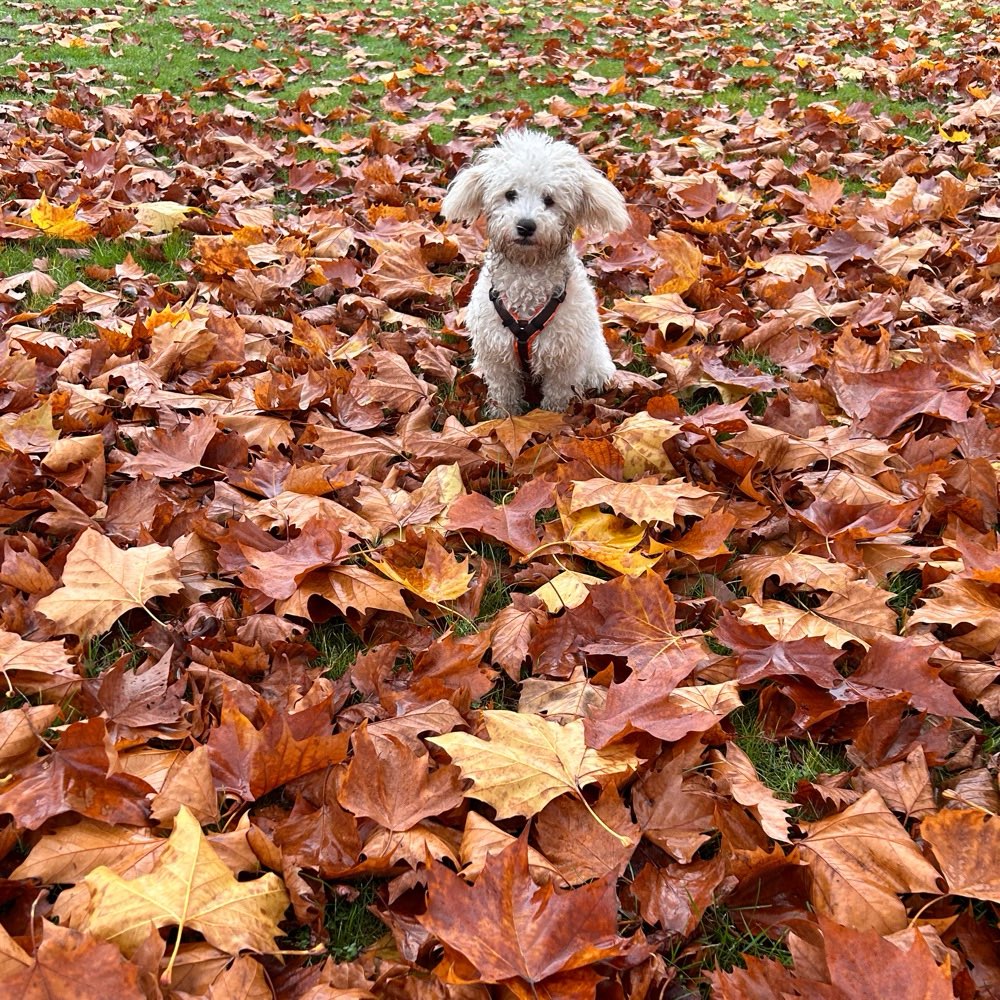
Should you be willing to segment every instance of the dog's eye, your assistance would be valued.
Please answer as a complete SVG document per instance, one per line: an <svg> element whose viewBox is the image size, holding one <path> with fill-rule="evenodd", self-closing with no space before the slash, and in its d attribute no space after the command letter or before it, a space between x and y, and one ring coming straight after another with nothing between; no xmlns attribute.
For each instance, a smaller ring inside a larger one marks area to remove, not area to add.
<svg viewBox="0 0 1000 1000"><path fill-rule="evenodd" d="M505 197L508 202L514 202L517 198L517 194L516 190L511 189L505 192Z"/></svg>
<svg viewBox="0 0 1000 1000"><path fill-rule="evenodd" d="M551 208L555 203L553 198L550 194L543 197L543 203L546 208Z"/></svg>

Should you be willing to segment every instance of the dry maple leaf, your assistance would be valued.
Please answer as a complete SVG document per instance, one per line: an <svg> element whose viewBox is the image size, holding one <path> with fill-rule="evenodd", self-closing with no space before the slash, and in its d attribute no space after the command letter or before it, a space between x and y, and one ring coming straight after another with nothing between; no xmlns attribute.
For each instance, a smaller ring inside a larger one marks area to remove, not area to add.
<svg viewBox="0 0 1000 1000"><path fill-rule="evenodd" d="M164 976L168 983L184 929L199 931L211 945L233 956L244 948L265 954L274 950L275 940L281 933L278 924L290 900L279 877L271 872L249 882L238 882L206 839L195 817L183 806L176 816L168 843L151 872L127 881L103 866L88 874L84 881L92 896L82 921L84 929L117 945L129 957L148 937L149 927L177 927L176 943Z"/></svg>
<svg viewBox="0 0 1000 1000"><path fill-rule="evenodd" d="M701 762L701 747L687 743L670 748L669 757L661 757L655 769L644 774L635 784L632 791L633 810L644 837L662 849L672 857L686 865L690 863L701 846L709 840L716 825L715 815L716 797L711 793L708 779L694 770Z"/></svg>
<svg viewBox="0 0 1000 1000"><path fill-rule="evenodd" d="M920 835L931 847L944 875L949 892L956 895L1000 903L1000 820L994 815L971 809L945 809L923 819L920 826Z"/></svg>
<svg viewBox="0 0 1000 1000"><path fill-rule="evenodd" d="M103 718L97 716L72 724L66 728L52 753L34 761L10 777L0 792L0 812L10 813L21 826L34 830L54 816L72 812L105 822L142 826L147 822L152 788L140 778L123 772L114 752Z"/></svg>
<svg viewBox="0 0 1000 1000"><path fill-rule="evenodd" d="M792 971L780 962L745 956L746 969L709 973L714 996L721 1000L770 1000L799 997L820 1000L860 1000L864 998L892 998L896 1000L954 1000L949 961L938 967L925 939L917 933L908 949L900 947L874 932L841 925L820 915L821 942L792 934L790 942L795 967Z"/></svg>
<svg viewBox="0 0 1000 1000"><path fill-rule="evenodd" d="M645 411L628 417L611 430L616 447L623 459L623 477L630 480L654 472L677 475L667 456L663 446L666 441L682 433L681 422L656 418Z"/></svg>
<svg viewBox="0 0 1000 1000"><path fill-rule="evenodd" d="M43 192L38 202L30 211L31 222L46 235L78 242L85 242L96 235L97 230L87 222L75 218L81 199L66 207L55 205L49 202L47 196Z"/></svg>
<svg viewBox="0 0 1000 1000"><path fill-rule="evenodd" d="M750 758L734 743L729 743L724 757L720 751L713 751L712 758L714 762L713 773L717 781L728 786L728 790L735 800L752 811L757 817L765 833L774 840L787 843L789 839L788 832L789 820L788 811L796 807L795 803L780 800L760 779Z"/></svg>
<svg viewBox="0 0 1000 1000"><path fill-rule="evenodd" d="M862 769L852 781L852 785L862 791L873 789L879 793L893 811L903 815L905 819L925 816L936 811L935 798L925 754L921 745L917 744L905 760L898 760L872 769Z"/></svg>
<svg viewBox="0 0 1000 1000"><path fill-rule="evenodd" d="M640 480L635 482L621 483L602 478L598 478L574 483L570 509L571 513L592 506L607 505L616 513L627 517L637 523L661 522L671 526L676 516L705 516L714 504L715 498L701 487L679 480L660 484L655 480Z"/></svg>
<svg viewBox="0 0 1000 1000"><path fill-rule="evenodd" d="M645 538L645 529L639 525L629 525L617 516L592 508L571 512L558 502L564 538L544 544L523 558L525 562L542 551L563 549L596 562L622 575L639 576L649 571L656 558L635 550Z"/></svg>
<svg viewBox="0 0 1000 1000"><path fill-rule="evenodd" d="M266 720L259 730L227 697L224 701L220 724L211 730L207 744L213 775L223 788L247 801L251 801L294 779L340 762L346 755L349 735L345 733L332 734L329 704L321 703L289 715L272 709L264 702L260 709Z"/></svg>
<svg viewBox="0 0 1000 1000"><path fill-rule="evenodd" d="M23 694L45 694L45 701L58 701L80 686L80 677L73 668L73 664L61 642L27 642L14 632L0 632L0 669L3 673L8 695L18 691Z"/></svg>
<svg viewBox="0 0 1000 1000"><path fill-rule="evenodd" d="M705 332L706 323L696 318L696 311L685 303L678 293L671 292L666 293L642 296L639 301L624 299L615 300L614 307L622 316L645 323L656 324L664 334L670 326L678 327L683 331Z"/></svg>
<svg viewBox="0 0 1000 1000"><path fill-rule="evenodd" d="M654 249L660 258L660 262L650 279L651 291L656 295L675 293L681 295L698 281L701 271L703 256L700 250L681 234L665 229L655 238L647 241L649 246Z"/></svg>
<svg viewBox="0 0 1000 1000"><path fill-rule="evenodd" d="M468 568L469 559L457 560L441 543L433 533L428 533L423 553L414 552L417 546L408 541L397 544L378 553L378 557L370 560L372 566L391 580L430 603L437 604L460 597L468 590L473 574ZM414 565L416 558L420 558L420 566Z"/></svg>
<svg viewBox="0 0 1000 1000"><path fill-rule="evenodd" d="M992 654L1000 645L1000 596L988 586L973 580L950 577L934 584L940 595L926 600L913 613L907 623L908 630L920 624L943 624L955 627L966 625L975 627L946 640L956 648L973 655Z"/></svg>
<svg viewBox="0 0 1000 1000"><path fill-rule="evenodd" d="M849 926L886 933L902 929L906 924L906 913L898 894L917 892L938 893L938 872L922 857L918 848L875 791L869 791L860 800L833 816L804 825L807 837L798 843L797 849L809 867L812 878L812 900L818 910Z"/></svg>
<svg viewBox="0 0 1000 1000"><path fill-rule="evenodd" d="M879 634L894 632L896 615L888 605L891 594L861 581L854 581L846 585L844 593L834 593L813 610L770 599L762 601L759 605L749 604L745 607L741 621L762 626L774 637L785 642L812 637L821 638L831 646L842 647L853 641L868 646Z"/></svg>
<svg viewBox="0 0 1000 1000"><path fill-rule="evenodd" d="M158 201L137 204L133 206L135 212L137 224L142 231L154 234L170 232L174 231L187 216L192 213L201 213L201 210L193 206L185 205L172 201Z"/></svg>
<svg viewBox="0 0 1000 1000"><path fill-rule="evenodd" d="M81 535L67 557L62 577L63 586L38 602L36 609L54 623L56 631L86 638L105 631L126 611L142 607L154 597L173 595L182 589L179 564L170 547L152 544L122 551L96 529L88 528Z"/></svg>
<svg viewBox="0 0 1000 1000"><path fill-rule="evenodd" d="M750 596L759 603L763 600L763 588L767 579L772 576L776 577L779 583L842 594L846 593L847 585L858 578L858 571L852 567L815 556L793 552L775 556L747 556L739 561L740 579Z"/></svg>
<svg viewBox="0 0 1000 1000"><path fill-rule="evenodd" d="M829 689L838 686L844 679L834 666L841 652L817 637L781 641L772 638L766 629L726 613L713 632L716 639L732 648L738 662L738 679L741 684L752 684L768 677L779 677L787 675L807 677L820 687Z"/></svg>
<svg viewBox="0 0 1000 1000"><path fill-rule="evenodd" d="M457 767L447 766L430 772L428 755L419 756L400 738L390 733L375 739L370 736L367 725L363 723L352 735L353 756L341 783L339 802L357 817L369 817L390 831L406 831L425 818L450 811L461 803L462 797Z"/></svg>
<svg viewBox="0 0 1000 1000"><path fill-rule="evenodd" d="M49 705L31 706L27 705L0 713L0 770L9 775L20 767L33 761L42 742L44 732L60 714L59 706Z"/></svg>
<svg viewBox="0 0 1000 1000"><path fill-rule="evenodd" d="M21 1000L80 1000L84 996L123 1000L144 1000L149 995L140 986L140 969L134 964L127 962L114 946L92 935L57 925L47 919L40 922L40 937L33 956L29 956L12 940L0 943L3 990L10 997L17 997Z"/></svg>
<svg viewBox="0 0 1000 1000"><path fill-rule="evenodd" d="M550 883L539 888L529 876L527 836L522 836L498 854L490 856L473 886L440 864L431 865L427 874L427 911L417 919L442 942L446 956L434 971L447 983L489 982L506 984L518 997L590 995L600 976L596 972L583 976L573 974L598 962L626 954L631 943L617 936L617 899L615 875L600 878L581 888L562 892Z"/></svg>
<svg viewBox="0 0 1000 1000"><path fill-rule="evenodd" d="M485 741L467 734L453 733L428 738L430 742L443 748L473 784L467 795L482 800L495 808L498 820L512 816L532 816L558 795L570 793L582 800L581 788L606 776L628 773L638 767L638 759L627 745L619 745L606 750L593 750L585 745L583 720L574 720L562 725L537 716L498 710L481 713L490 741Z"/></svg>

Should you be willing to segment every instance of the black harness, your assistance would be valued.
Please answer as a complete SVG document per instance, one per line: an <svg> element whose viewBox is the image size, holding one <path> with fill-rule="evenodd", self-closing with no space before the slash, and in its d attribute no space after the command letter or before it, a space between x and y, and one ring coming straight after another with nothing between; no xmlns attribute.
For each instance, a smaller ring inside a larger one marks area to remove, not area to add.
<svg viewBox="0 0 1000 1000"><path fill-rule="evenodd" d="M511 313L503 303L500 292L495 288L490 288L489 297L504 327L513 334L515 341L515 349L519 364L527 380L530 380L530 366L531 354L534 338L544 329L566 297L566 288L564 287L552 295L539 311L529 319L523 320Z"/></svg>

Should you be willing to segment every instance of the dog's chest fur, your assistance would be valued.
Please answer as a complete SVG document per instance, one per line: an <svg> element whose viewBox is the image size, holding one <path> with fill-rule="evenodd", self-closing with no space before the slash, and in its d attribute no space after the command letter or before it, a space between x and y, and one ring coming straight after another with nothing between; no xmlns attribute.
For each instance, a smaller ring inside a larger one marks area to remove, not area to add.
<svg viewBox="0 0 1000 1000"><path fill-rule="evenodd" d="M485 276L490 286L500 293L507 308L521 319L528 318L538 312L549 300L552 295L564 289L572 273L574 261L564 254L554 260L541 262L529 268L507 260L497 255L487 255Z"/></svg>

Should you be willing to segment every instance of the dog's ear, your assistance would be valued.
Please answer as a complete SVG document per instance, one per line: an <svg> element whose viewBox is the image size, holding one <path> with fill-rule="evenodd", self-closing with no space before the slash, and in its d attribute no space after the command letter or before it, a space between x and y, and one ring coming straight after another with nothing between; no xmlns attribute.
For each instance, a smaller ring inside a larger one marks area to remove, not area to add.
<svg viewBox="0 0 1000 1000"><path fill-rule="evenodd" d="M462 169L449 186L441 208L444 217L449 220L469 222L473 221L483 212L484 184L486 173L486 164L481 161Z"/></svg>
<svg viewBox="0 0 1000 1000"><path fill-rule="evenodd" d="M597 234L605 234L621 232L627 228L630 222L624 198L609 180L595 168L589 167L582 175L581 194L582 198L580 212L577 222L582 229Z"/></svg>

